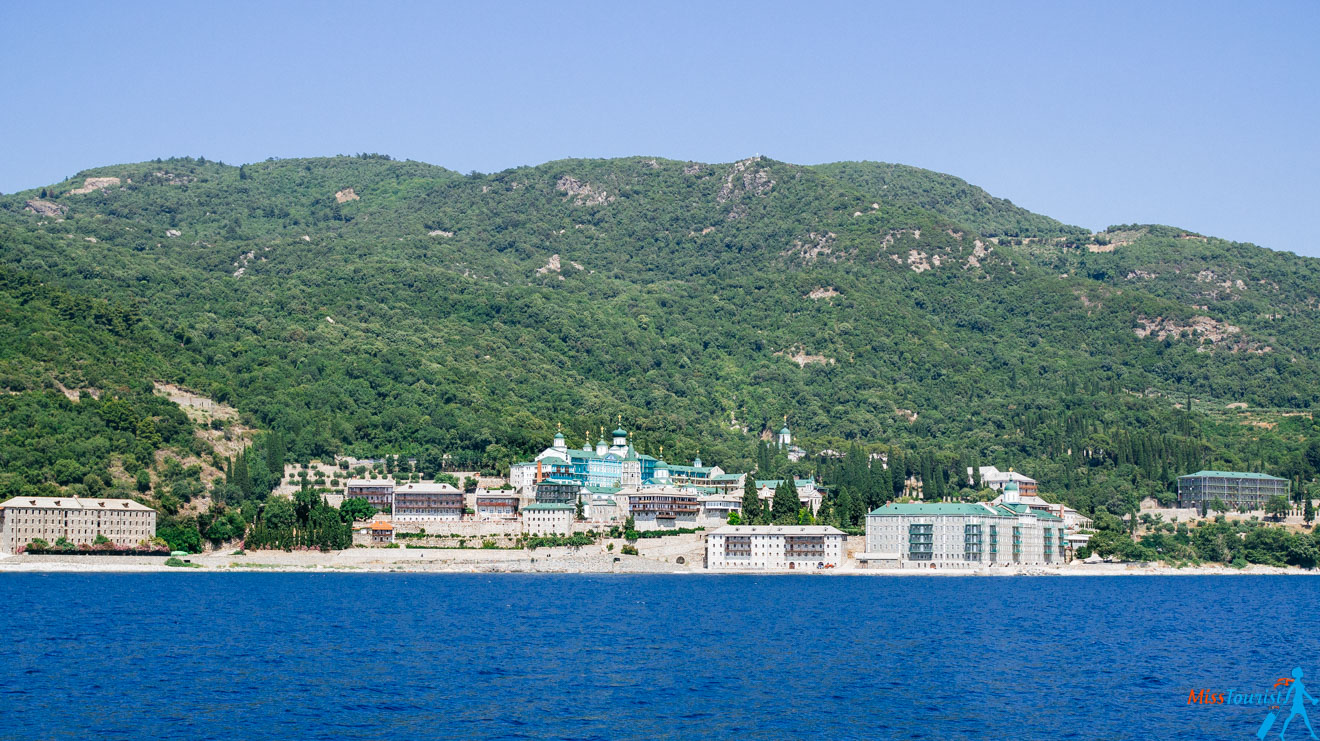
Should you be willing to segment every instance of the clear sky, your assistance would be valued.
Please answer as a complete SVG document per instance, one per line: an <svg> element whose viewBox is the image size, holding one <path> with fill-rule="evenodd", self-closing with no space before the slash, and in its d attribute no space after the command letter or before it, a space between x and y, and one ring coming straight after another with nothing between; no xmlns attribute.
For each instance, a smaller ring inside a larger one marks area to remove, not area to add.
<svg viewBox="0 0 1320 741"><path fill-rule="evenodd" d="M1090 228L1151 221L1320 257L1320 153L1320 2L872 2L516 3L226 2L72 2L40 7L0 2L0 192L54 183L86 167L180 155L200 155L234 164L268 158L377 152L483 173L561 158L642 155L721 162L758 154L802 164L851 159L899 162L955 174L1032 210Z"/></svg>

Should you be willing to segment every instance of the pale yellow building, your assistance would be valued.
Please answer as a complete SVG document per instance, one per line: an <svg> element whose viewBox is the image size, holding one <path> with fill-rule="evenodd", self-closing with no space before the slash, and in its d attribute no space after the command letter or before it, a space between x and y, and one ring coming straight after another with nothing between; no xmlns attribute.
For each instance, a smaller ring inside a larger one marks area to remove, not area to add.
<svg viewBox="0 0 1320 741"><path fill-rule="evenodd" d="M76 545L93 543L98 535L102 535L117 546L132 547L155 536L157 512L142 504L129 499L99 499L68 497L15 497L0 505L0 552L13 553L38 538L53 546L61 537Z"/></svg>

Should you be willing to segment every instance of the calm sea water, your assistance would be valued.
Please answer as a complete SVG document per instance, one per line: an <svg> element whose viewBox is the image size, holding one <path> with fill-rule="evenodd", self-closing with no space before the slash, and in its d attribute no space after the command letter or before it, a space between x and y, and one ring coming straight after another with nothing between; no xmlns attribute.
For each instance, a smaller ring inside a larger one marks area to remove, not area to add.
<svg viewBox="0 0 1320 741"><path fill-rule="evenodd" d="M22 574L0 576L0 737L7 739L284 739L583 738L1252 739L1268 708L1188 705L1189 689L1260 691L1301 665L1320 695L1320 579L1293 577L972 578L205 574L126 575ZM1308 737L1298 718L1287 737Z"/></svg>

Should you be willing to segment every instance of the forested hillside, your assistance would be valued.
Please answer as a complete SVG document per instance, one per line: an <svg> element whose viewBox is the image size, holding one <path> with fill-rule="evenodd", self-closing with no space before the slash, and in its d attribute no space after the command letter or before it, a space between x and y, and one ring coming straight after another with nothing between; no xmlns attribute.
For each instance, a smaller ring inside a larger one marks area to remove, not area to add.
<svg viewBox="0 0 1320 741"><path fill-rule="evenodd" d="M680 459L700 454L733 470L755 466L757 439L786 416L807 449L896 451L911 473L952 492L968 484L956 472L975 462L1017 467L1081 506L1126 511L1137 495L1167 493L1174 475L1203 466L1261 468L1306 481L1316 474L1307 454L1318 434L1311 412L1320 400L1320 262L1157 226L1120 226L1097 235L1024 210L953 177L895 165L850 163L805 167L759 158L718 165L644 158L560 161L483 176L368 155L232 165L186 158L98 168L53 185L0 198L0 243L7 337L0 359L0 379L19 401L49 385L140 393L154 381L175 383L236 407L254 427L279 434L295 460L333 453L448 453L456 465L497 469L544 445L560 422L574 445L621 415L643 449ZM3 459L0 468L30 485L52 479L48 469ZM852 482L871 504L884 486ZM25 300L33 284L50 295ZM3 426L15 435L12 405Z"/></svg>

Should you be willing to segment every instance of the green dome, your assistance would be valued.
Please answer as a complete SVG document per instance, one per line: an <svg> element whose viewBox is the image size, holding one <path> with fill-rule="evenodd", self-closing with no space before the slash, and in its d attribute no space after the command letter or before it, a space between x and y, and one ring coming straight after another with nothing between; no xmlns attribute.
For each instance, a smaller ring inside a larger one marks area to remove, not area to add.
<svg viewBox="0 0 1320 741"><path fill-rule="evenodd" d="M783 435L787 434L791 434L790 430L785 425L779 432L779 434Z"/></svg>
<svg viewBox="0 0 1320 741"><path fill-rule="evenodd" d="M626 436L627 434L625 430L621 428L617 428L612 434L617 437L620 436Z"/></svg>

